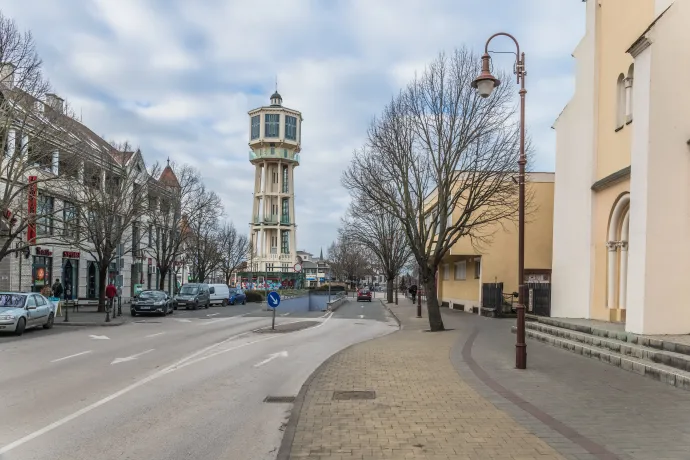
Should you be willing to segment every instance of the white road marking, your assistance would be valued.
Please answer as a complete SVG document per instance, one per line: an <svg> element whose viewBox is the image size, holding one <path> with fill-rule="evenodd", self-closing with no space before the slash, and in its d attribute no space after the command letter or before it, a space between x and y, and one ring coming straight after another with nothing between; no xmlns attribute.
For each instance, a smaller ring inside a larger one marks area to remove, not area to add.
<svg viewBox="0 0 690 460"><path fill-rule="evenodd" d="M212 314L208 314L205 316L209 317L211 317L221 314L219 313L213 313Z"/></svg>
<svg viewBox="0 0 690 460"><path fill-rule="evenodd" d="M111 363L111 365L117 364L123 362L131 361L137 359L137 358L153 351L154 351L154 349L150 349L143 352L123 358L118 358L114 359Z"/></svg>
<svg viewBox="0 0 690 460"><path fill-rule="evenodd" d="M360 319L364 319L364 315L359 315L359 317Z"/></svg>
<svg viewBox="0 0 690 460"><path fill-rule="evenodd" d="M290 314L290 312L286 312L288 313L281 314L280 316L284 316L283 317L291 315Z"/></svg>
<svg viewBox="0 0 690 460"><path fill-rule="evenodd" d="M228 349L208 355L196 360L191 361L196 357L223 344L240 337L248 334L251 332L245 332L228 338L222 341L199 350L173 364L150 375L110 395L50 424L0 448L0 455L4 454L13 450L40 436L49 432L119 397L168 373L192 363L198 362L220 354L247 346L259 342L281 337L281 334L263 338ZM319 325L299 331L294 332L297 334L303 331L307 331L315 329L325 325L332 316L332 311L329 316Z"/></svg>
<svg viewBox="0 0 690 460"><path fill-rule="evenodd" d="M362 308L366 307L362 304L361 307Z"/></svg>
<svg viewBox="0 0 690 460"><path fill-rule="evenodd" d="M158 332L160 333L151 334L144 337L146 338L150 338L155 337L166 333L164 332Z"/></svg>
<svg viewBox="0 0 690 460"><path fill-rule="evenodd" d="M184 323L189 323L192 321L188 319L175 319L176 321Z"/></svg>
<svg viewBox="0 0 690 460"><path fill-rule="evenodd" d="M93 352L90 350L88 351L86 351L78 353L61 358L53 360L50 362L52 363L61 361L75 357L90 353Z"/></svg>
<svg viewBox="0 0 690 460"><path fill-rule="evenodd" d="M95 335L89 335L90 338L98 340L109 340L109 337L105 336L106 335L101 336Z"/></svg>
<svg viewBox="0 0 690 460"><path fill-rule="evenodd" d="M285 351L277 352L279 353L270 354L268 358L254 365L255 368L259 367L266 364L279 357L286 357L288 356L288 352L284 350Z"/></svg>
<svg viewBox="0 0 690 460"><path fill-rule="evenodd" d="M221 318L203 322L203 323L198 324L202 326L203 326L220 322L225 321L226 321L231 318L225 317L227 318Z"/></svg>

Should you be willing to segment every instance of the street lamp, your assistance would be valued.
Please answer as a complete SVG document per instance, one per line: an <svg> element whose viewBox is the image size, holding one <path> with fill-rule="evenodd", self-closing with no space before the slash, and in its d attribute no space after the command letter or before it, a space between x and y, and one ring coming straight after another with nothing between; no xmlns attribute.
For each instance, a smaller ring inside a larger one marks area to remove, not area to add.
<svg viewBox="0 0 690 460"><path fill-rule="evenodd" d="M488 49L490 41L497 36L506 36L513 40L517 49L514 72L517 78L517 82L520 86L520 148L518 164L519 168L518 184L519 188L519 233L518 274L519 292L517 311L516 369L526 369L525 317L524 280L524 257L525 249L524 245L525 221L525 167L526 163L525 146L525 96L527 92L525 88L525 54L520 52L520 47L518 42L511 34L500 32L493 35L487 40L482 58L482 69L480 74L471 84L482 98L488 98L493 91L501 82L490 73L490 57Z"/></svg>

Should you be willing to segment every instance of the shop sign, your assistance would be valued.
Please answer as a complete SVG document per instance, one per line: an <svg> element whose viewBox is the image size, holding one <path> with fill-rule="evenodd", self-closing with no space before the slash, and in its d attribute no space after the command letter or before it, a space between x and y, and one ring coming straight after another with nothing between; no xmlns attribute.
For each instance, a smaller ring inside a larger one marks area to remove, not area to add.
<svg viewBox="0 0 690 460"><path fill-rule="evenodd" d="M80 252L72 251L63 251L63 255L62 253L63 258L75 259L79 259L80 257Z"/></svg>
<svg viewBox="0 0 690 460"><path fill-rule="evenodd" d="M53 254L51 250L47 249L41 249L40 247L36 247L35 250L35 254L38 256L52 256Z"/></svg>

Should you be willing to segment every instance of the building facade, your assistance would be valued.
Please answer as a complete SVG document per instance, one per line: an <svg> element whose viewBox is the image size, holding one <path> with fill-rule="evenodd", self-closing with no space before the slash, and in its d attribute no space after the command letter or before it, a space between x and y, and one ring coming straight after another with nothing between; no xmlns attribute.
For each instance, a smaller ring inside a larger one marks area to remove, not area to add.
<svg viewBox="0 0 690 460"><path fill-rule="evenodd" d="M453 245L442 261L437 274L437 290L439 303L451 308L480 313L482 304L487 305L483 298L484 287L501 286L500 290L509 302L518 300L510 295L518 290L518 233L517 222L495 223L496 227L490 242L476 248L468 238L462 238ZM525 226L525 282L537 284L550 284L552 253L552 238L554 203L554 173L527 173L527 194L530 198ZM527 299L528 312L534 312L534 303Z"/></svg>
<svg viewBox="0 0 690 460"><path fill-rule="evenodd" d="M294 278L295 274L294 266L297 262L296 246L297 240L296 235L294 171L300 161L302 116L300 112L283 106L281 95L276 92L270 97L270 105L257 108L249 111L250 150L249 160L255 167L255 181L249 239L251 249L247 259L250 265L250 271L266 281L282 283L286 277Z"/></svg>
<svg viewBox="0 0 690 460"><path fill-rule="evenodd" d="M690 92L676 82L690 66L689 32L690 4L687 0L639 0L633 3L625 0L591 0L586 2L586 33L574 53L577 68L575 94L554 124L557 135L553 276L553 316L587 318L624 323L628 332L651 334L690 333L690 316L685 312L682 292L690 265L690 244L685 236L690 227L690 200L686 185L690 183L689 132L686 122L690 114Z"/></svg>
<svg viewBox="0 0 690 460"><path fill-rule="evenodd" d="M83 236L85 222L80 220L79 205L67 191L81 188L65 184L103 184L107 181L120 179L107 174L129 168L136 171L138 185L152 191L171 179L178 181L169 165L158 179L149 176L140 151L132 152L119 151L79 121L64 113L64 100L55 94L44 95L45 100L36 100L15 85L15 68L9 64L1 64L0 69L0 91L5 100L30 100L35 121L22 124L9 119L0 131L4 154L0 187L7 191L11 186L18 190L28 189L3 213L21 215L26 212L28 201L28 221L34 220L23 232L12 237L4 220L0 244L4 244L9 238L13 248L27 248L0 259L0 291L39 291L59 278L64 288L64 295L71 299L96 300L99 294L99 266ZM151 248L153 235L147 220L144 216L122 232L123 236L116 252L117 256L107 269L106 283L113 283L122 288L122 296L126 301L138 289L157 288L159 284L158 263ZM170 274L169 281L175 280L175 269ZM12 170L8 164L23 165ZM40 149L44 154L32 157ZM167 287L174 286L175 282L166 282ZM20 176L8 179L7 174ZM34 189L31 185L32 180L37 182ZM51 138L51 133L60 135Z"/></svg>

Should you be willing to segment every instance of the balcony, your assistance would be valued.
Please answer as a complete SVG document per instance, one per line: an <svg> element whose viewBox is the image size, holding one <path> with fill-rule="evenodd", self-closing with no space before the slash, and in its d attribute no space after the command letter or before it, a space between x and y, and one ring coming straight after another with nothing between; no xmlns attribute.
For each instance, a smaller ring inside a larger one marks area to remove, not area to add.
<svg viewBox="0 0 690 460"><path fill-rule="evenodd" d="M250 150L248 155L249 157L249 161L253 162L257 160L270 160L270 159L286 161L293 161L299 164L300 160L300 155L301 154L289 151L285 152L281 149L277 148L274 148L273 151L269 148L258 148L255 150Z"/></svg>
<svg viewBox="0 0 690 460"><path fill-rule="evenodd" d="M272 215L270 216L254 216L254 224L276 225L280 222L279 217L278 215Z"/></svg>
<svg viewBox="0 0 690 460"><path fill-rule="evenodd" d="M286 261L290 261L292 260L290 256L290 254L275 254L271 253L273 254L268 254L265 259L272 260Z"/></svg>

